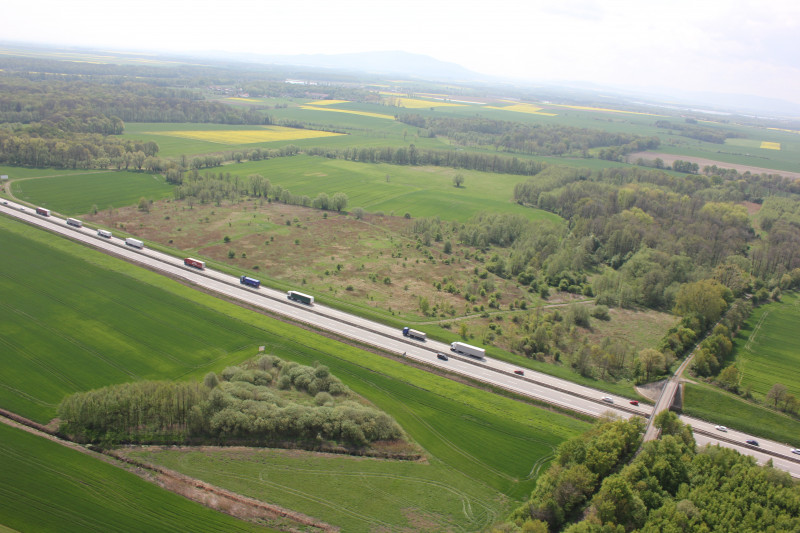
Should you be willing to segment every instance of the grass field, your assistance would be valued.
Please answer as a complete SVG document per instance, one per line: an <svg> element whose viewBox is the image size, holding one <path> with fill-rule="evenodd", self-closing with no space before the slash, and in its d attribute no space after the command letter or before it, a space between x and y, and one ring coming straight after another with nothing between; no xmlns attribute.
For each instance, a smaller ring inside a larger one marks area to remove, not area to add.
<svg viewBox="0 0 800 533"><path fill-rule="evenodd" d="M0 269L6 319L0 323L0 337L8 342L0 371L0 405L42 421L50 420L61 394L107 384L154 376L163 379L195 379L256 354L255 345L265 345L270 353L308 365L319 360L353 389L396 418L412 438L427 450L432 464L441 465L440 482L460 487L467 477L488 509L444 519L461 522L467 530L485 526L489 516L504 516L512 501L527 497L539 469L558 443L588 428L588 424L461 384L318 336L205 295L163 277L7 219L0 219L0 225L11 252L2 254ZM391 487L397 496L421 490L417 479L403 480L402 464ZM325 500L331 488L298 476L298 490ZM408 500L386 497L401 510L381 508L364 523L372 523L403 512ZM314 515L320 506L299 497L291 508ZM339 511L316 515L324 520L341 518Z"/></svg>
<svg viewBox="0 0 800 533"><path fill-rule="evenodd" d="M279 185L295 194L313 197L322 192L330 194L343 191L349 198L348 210L359 206L370 212L382 212L401 216L407 212L413 217L438 216L445 220L465 221L478 212L517 213L533 220L561 220L557 215L520 206L512 201L514 186L528 178L523 176L496 174L439 167L414 167L380 164L372 164L305 156L298 156L241 164L224 169L245 179L250 174L260 174L269 178L273 185ZM452 179L457 172L465 177L464 185L458 189L453 186Z"/></svg>
<svg viewBox="0 0 800 533"><path fill-rule="evenodd" d="M496 493L465 475L457 476L451 469L436 461L429 464L409 461L390 461L350 457L336 457L325 454L302 453L280 450L227 450L223 449L194 451L159 450L127 451L130 456L168 467L261 500L289 507L302 503L307 512L340 526L347 532L391 530L399 526L405 531L482 531L504 517L497 514Z"/></svg>
<svg viewBox="0 0 800 533"><path fill-rule="evenodd" d="M84 454L0 423L0 524L14 531L65 532L159 531L168 532L180 531L209 532L252 531L269 532L274 530L250 524L202 506L141 479L133 474Z"/></svg>
<svg viewBox="0 0 800 533"><path fill-rule="evenodd" d="M772 411L748 402L737 396L708 385L687 383L684 390L685 394L684 400L683 413L698 418L717 424L724 425L740 431L784 443L793 447L800 447L800 422L783 414Z"/></svg>
<svg viewBox="0 0 800 533"><path fill-rule="evenodd" d="M110 206L117 207L136 204L142 197L155 200L170 196L172 192L172 186L167 184L162 176L141 172L85 171L81 173L57 174L51 177L45 172L32 176L28 179L16 179L11 184L11 190L15 197L21 200L45 207L67 216L79 215L89 213L94 205L101 209L106 209ZM16 177L15 172L9 176Z"/></svg>
<svg viewBox="0 0 800 533"><path fill-rule="evenodd" d="M739 332L734 344L734 355L737 367L741 373L740 389L751 387L754 397L763 400L770 388L777 383L786 385L788 392L800 398L800 341L795 330L800 322L800 294L787 292L783 296L781 302L774 302L757 307Z"/></svg>

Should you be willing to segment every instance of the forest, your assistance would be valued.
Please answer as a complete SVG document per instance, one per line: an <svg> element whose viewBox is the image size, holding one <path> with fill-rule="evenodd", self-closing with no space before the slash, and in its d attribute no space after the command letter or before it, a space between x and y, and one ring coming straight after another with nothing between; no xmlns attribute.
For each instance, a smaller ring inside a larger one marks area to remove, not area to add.
<svg viewBox="0 0 800 533"><path fill-rule="evenodd" d="M800 526L800 488L787 473L768 466L756 466L754 459L725 448L710 446L698 449L690 427L684 426L673 412L666 411L654 420L661 431L661 439L644 443L637 455L633 456L641 444L642 421L601 420L591 431L559 445L553 465L539 478L529 501L514 512L509 522L494 529L495 533L516 531L545 533L562 531L572 533L594 532L719 531L796 531Z"/></svg>

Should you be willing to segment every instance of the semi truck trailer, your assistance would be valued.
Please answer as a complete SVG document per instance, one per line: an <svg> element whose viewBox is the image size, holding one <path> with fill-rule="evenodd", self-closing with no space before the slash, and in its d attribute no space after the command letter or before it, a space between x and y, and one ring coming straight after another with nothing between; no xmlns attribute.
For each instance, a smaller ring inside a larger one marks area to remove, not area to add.
<svg viewBox="0 0 800 533"><path fill-rule="evenodd" d="M112 232L106 230L100 229L97 230L97 235L106 238L112 238Z"/></svg>
<svg viewBox="0 0 800 533"><path fill-rule="evenodd" d="M455 352L461 354L467 355L481 359L485 357L485 349L477 347L467 344L459 342L453 342L450 349Z"/></svg>
<svg viewBox="0 0 800 533"><path fill-rule="evenodd" d="M36 211L37 214L48 217L51 216L50 210L45 208L40 207L36 207L35 211Z"/></svg>
<svg viewBox="0 0 800 533"><path fill-rule="evenodd" d="M142 241L136 239L130 238L126 238L125 240L125 244L136 248L143 249L144 245Z"/></svg>
<svg viewBox="0 0 800 533"><path fill-rule="evenodd" d="M296 291L287 291L287 297L288 299L308 305L312 305L314 302L314 297L309 295L304 294Z"/></svg>
<svg viewBox="0 0 800 533"><path fill-rule="evenodd" d="M193 267L202 270L205 268L205 263L202 261L191 258L185 258L183 263L187 266Z"/></svg>
<svg viewBox="0 0 800 533"><path fill-rule="evenodd" d="M240 278L240 283L246 285L256 288L260 288L260 280L248 277L249 276L242 275Z"/></svg>
<svg viewBox="0 0 800 533"><path fill-rule="evenodd" d="M76 227L82 227L83 225L82 221L79 220L74 218L67 218L66 220L66 224L69 225Z"/></svg>
<svg viewBox="0 0 800 533"><path fill-rule="evenodd" d="M404 336L424 341L426 340L426 334L423 332L409 328L410 327L404 327L402 331Z"/></svg>

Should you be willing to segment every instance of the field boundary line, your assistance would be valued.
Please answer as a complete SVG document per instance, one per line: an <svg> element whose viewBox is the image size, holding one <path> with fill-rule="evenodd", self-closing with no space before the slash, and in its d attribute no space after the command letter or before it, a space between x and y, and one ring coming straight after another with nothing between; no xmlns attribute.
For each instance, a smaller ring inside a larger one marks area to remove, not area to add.
<svg viewBox="0 0 800 533"><path fill-rule="evenodd" d="M338 533L339 528L316 519L297 512L241 495L167 469L125 457L110 450L99 452L77 443L60 437L45 426L41 424L4 409L0 408L0 423L21 430L92 457L113 466L131 472L146 481L157 485L166 490L185 497L206 507L235 517L250 522L254 515L263 518L284 518L325 533Z"/></svg>

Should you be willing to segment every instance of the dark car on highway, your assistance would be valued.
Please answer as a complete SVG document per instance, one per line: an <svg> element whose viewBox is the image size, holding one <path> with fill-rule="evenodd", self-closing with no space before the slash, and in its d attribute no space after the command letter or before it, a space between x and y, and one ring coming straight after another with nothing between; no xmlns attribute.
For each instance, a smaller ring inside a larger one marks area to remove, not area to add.
<svg viewBox="0 0 800 533"><path fill-rule="evenodd" d="M446 361L448 360L448 356L446 354L439 352L438 351L437 356L438 358L442 360Z"/></svg>
<svg viewBox="0 0 800 533"><path fill-rule="evenodd" d="M751 439L746 441L747 444L753 446L759 446L759 445L758 441Z"/></svg>

